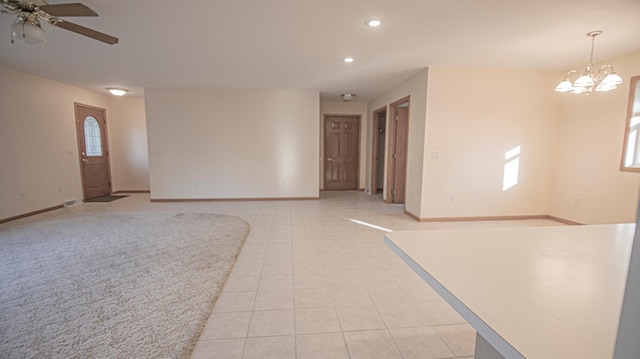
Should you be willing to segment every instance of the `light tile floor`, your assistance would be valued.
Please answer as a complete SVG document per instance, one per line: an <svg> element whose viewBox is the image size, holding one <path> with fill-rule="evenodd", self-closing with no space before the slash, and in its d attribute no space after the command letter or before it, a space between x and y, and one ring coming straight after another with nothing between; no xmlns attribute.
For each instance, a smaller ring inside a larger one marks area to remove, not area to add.
<svg viewBox="0 0 640 359"><path fill-rule="evenodd" d="M251 231L195 349L192 359L221 358L227 359L242 358L353 358L473 358L475 331L383 243L384 232L352 221L356 220L393 230L560 225L549 220L475 222L419 223L404 214L402 205L384 204L379 196L370 196L360 192L322 192L321 200L169 203L151 203L156 210L176 209L227 214L244 218L251 226ZM147 197L136 195L141 204Z"/></svg>

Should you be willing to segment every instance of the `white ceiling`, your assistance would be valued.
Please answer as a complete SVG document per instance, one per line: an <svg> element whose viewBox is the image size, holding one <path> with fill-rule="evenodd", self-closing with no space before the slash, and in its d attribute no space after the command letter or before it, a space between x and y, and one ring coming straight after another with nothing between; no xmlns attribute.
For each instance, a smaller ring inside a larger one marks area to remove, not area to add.
<svg viewBox="0 0 640 359"><path fill-rule="evenodd" d="M585 34L592 30L603 30L604 34L596 38L595 61L640 51L640 0L265 0L200 0L178 1L154 0L85 0L81 1L101 15L97 18L66 18L71 21L117 37L121 42L113 47L43 23L48 39L46 43L33 46L22 42L10 44L10 29L14 16L0 14L0 65L20 70L95 91L104 91L104 87L117 86L132 89L134 95L141 95L144 87L320 91L323 100L339 100L339 93L354 92L360 101L370 100L425 67L435 65L566 71L587 64L591 41ZM383 18L384 26L374 29L365 27L364 20L373 17ZM355 63L346 64L341 60L347 56L355 57ZM66 2L50 0L49 5Z"/></svg>

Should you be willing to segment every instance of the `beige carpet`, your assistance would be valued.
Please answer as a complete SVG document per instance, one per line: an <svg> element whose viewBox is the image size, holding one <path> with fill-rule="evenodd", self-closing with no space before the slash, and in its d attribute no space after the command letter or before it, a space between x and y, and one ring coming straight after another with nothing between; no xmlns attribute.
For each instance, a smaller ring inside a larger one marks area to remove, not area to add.
<svg viewBox="0 0 640 359"><path fill-rule="evenodd" d="M249 225L241 219L223 215L195 213L111 213L107 211L75 211L72 207L0 225L0 358L182 358L189 357L249 230ZM110 204L84 204L83 206L106 206Z"/></svg>

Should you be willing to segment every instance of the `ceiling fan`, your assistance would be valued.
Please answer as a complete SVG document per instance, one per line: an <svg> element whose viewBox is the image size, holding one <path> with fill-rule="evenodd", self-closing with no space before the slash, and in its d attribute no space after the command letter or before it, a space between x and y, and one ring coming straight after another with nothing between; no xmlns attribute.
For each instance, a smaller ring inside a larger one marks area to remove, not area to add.
<svg viewBox="0 0 640 359"><path fill-rule="evenodd" d="M42 29L40 24L40 20L44 21L56 27L62 28L93 39L112 45L118 43L118 38L94 30L68 21L59 17L78 17L89 16L98 17L97 13L88 7L80 3L70 3L49 5L45 2L41 0L31 0L27 1L17 0L0 0L0 3L4 9L0 9L0 14L16 14L17 16L12 26L12 44L14 38L22 39L31 44L43 43L46 39L46 35Z"/></svg>

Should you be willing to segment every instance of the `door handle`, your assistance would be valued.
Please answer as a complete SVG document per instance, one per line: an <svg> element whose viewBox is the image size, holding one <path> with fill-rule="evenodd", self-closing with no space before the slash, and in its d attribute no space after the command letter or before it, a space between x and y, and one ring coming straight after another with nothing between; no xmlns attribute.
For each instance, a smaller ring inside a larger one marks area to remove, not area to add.
<svg viewBox="0 0 640 359"><path fill-rule="evenodd" d="M87 161L88 160L83 158L82 161L86 163Z"/></svg>
<svg viewBox="0 0 640 359"><path fill-rule="evenodd" d="M327 161L332 161L332 158L327 158Z"/></svg>

